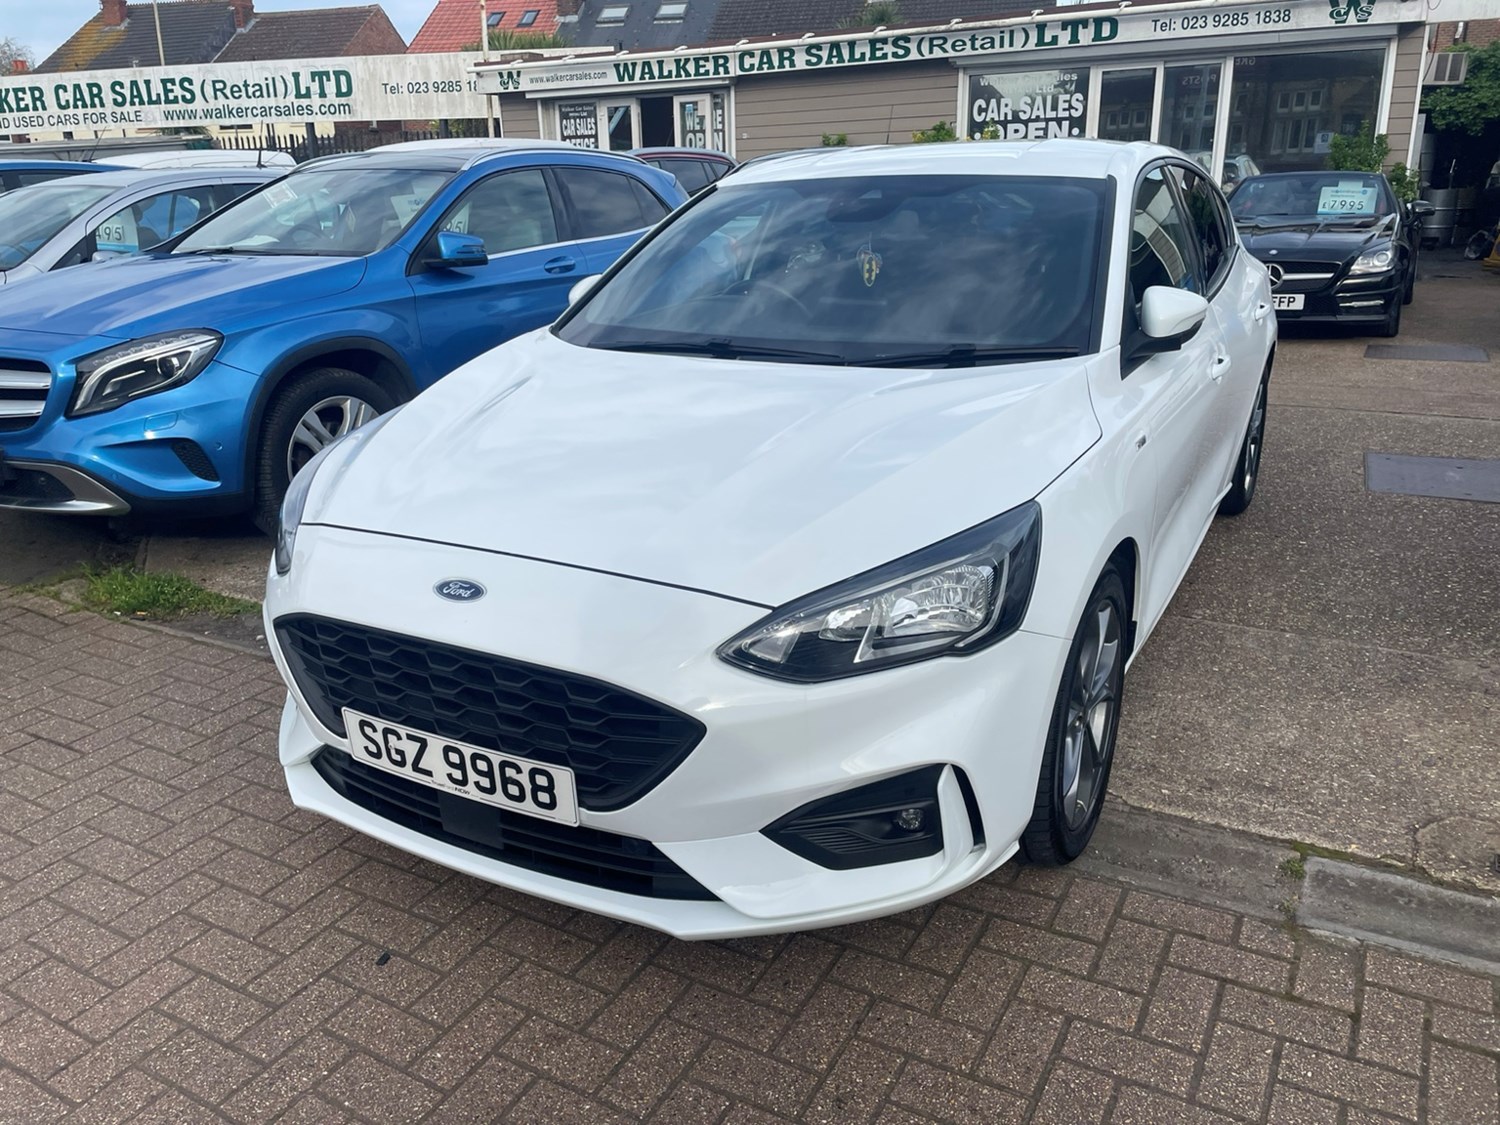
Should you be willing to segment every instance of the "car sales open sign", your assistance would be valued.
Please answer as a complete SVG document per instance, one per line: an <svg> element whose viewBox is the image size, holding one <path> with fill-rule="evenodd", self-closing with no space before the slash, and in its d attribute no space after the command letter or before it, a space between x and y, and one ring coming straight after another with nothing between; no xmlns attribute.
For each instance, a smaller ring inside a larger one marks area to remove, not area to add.
<svg viewBox="0 0 1500 1125"><path fill-rule="evenodd" d="M332 58L29 74L0 78L0 134L78 130L277 124L326 121L429 120L484 117L485 103L470 68L483 57L477 53L456 53Z"/></svg>
<svg viewBox="0 0 1500 1125"><path fill-rule="evenodd" d="M1291 0L1234 6L1183 4L1111 15L1054 16L1037 22L1023 18L975 23L933 31L852 34L652 54L607 56L565 64L550 60L480 64L480 91L491 93L522 91L535 97L577 89L694 83L750 76L815 71L874 64L940 60L962 64L1011 55L1028 56L1054 51L1107 49L1125 43L1187 40L1209 36L1252 32L1322 31L1331 40L1345 28L1423 20L1422 11L1403 11L1397 0Z"/></svg>

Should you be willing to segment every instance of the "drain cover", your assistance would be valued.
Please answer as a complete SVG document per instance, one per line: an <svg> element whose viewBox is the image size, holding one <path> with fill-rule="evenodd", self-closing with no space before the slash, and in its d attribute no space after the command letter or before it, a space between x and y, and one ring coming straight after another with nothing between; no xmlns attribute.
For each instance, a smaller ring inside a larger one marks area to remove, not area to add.
<svg viewBox="0 0 1500 1125"><path fill-rule="evenodd" d="M1485 349L1463 345L1437 344L1371 344L1366 347L1365 358L1384 360L1420 360L1444 362L1488 362L1489 356Z"/></svg>
<svg viewBox="0 0 1500 1125"><path fill-rule="evenodd" d="M1366 484L1368 491L1500 503L1500 460L1461 459L1365 453Z"/></svg>

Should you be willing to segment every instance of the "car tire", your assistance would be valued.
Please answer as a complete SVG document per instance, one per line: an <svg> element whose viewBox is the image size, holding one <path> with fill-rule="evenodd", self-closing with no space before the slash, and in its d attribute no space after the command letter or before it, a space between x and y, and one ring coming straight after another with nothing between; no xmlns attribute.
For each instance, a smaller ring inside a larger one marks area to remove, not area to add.
<svg viewBox="0 0 1500 1125"><path fill-rule="evenodd" d="M1236 460L1231 487L1221 500L1217 513L1226 516L1238 516L1247 510L1253 500L1258 483L1260 462L1262 453L1270 371L1269 365L1260 382L1240 450Z"/></svg>
<svg viewBox="0 0 1500 1125"><path fill-rule="evenodd" d="M1046 740L1037 787L1033 815L1020 840L1021 855L1032 864L1052 866L1070 863L1085 850L1098 822L1111 771L1121 705L1129 635L1125 585L1113 563L1103 572L1090 594L1068 654Z"/></svg>
<svg viewBox="0 0 1500 1125"><path fill-rule="evenodd" d="M275 535L280 506L294 471L304 465L324 444L396 406L390 395L367 377L340 367L316 368L292 377L277 391L264 417L254 455L254 503L252 518L259 529L269 535Z"/></svg>
<svg viewBox="0 0 1500 1125"><path fill-rule="evenodd" d="M1384 338L1393 338L1399 334L1404 302L1400 297L1393 297L1386 316L1377 329L1377 335Z"/></svg>

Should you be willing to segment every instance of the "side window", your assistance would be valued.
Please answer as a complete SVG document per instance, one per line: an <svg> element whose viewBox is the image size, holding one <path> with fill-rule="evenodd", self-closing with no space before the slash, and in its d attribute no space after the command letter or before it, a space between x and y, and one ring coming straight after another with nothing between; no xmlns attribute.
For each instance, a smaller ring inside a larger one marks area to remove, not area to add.
<svg viewBox="0 0 1500 1125"><path fill-rule="evenodd" d="M221 209L261 184L253 183L227 183L216 185L212 190L213 210Z"/></svg>
<svg viewBox="0 0 1500 1125"><path fill-rule="evenodd" d="M133 253L150 248L182 232L213 209L211 188L204 186L163 193L138 201L119 210L96 225L93 231L96 250L111 253Z"/></svg>
<svg viewBox="0 0 1500 1125"><path fill-rule="evenodd" d="M694 194L708 185L710 181L703 164L695 159L676 159L663 161L664 168L676 176L683 189L690 194Z"/></svg>
<svg viewBox="0 0 1500 1125"><path fill-rule="evenodd" d="M1157 167L1146 173L1139 185L1135 201L1131 235L1129 276L1134 304L1138 312L1143 293L1151 286L1170 286L1197 292L1202 290L1193 257L1192 237L1162 167Z"/></svg>
<svg viewBox="0 0 1500 1125"><path fill-rule="evenodd" d="M487 253L495 254L558 242L557 224L544 173L539 169L524 169L498 174L482 181L469 190L444 216L437 229L474 235L483 239Z"/></svg>
<svg viewBox="0 0 1500 1125"><path fill-rule="evenodd" d="M703 164L707 172L710 182L716 181L726 175L731 170L731 166L716 160L711 161L704 161Z"/></svg>
<svg viewBox="0 0 1500 1125"><path fill-rule="evenodd" d="M555 172L571 204L575 225L575 238L586 239L605 237L650 226L666 214L666 208L646 189L630 176L583 167L557 167Z"/></svg>
<svg viewBox="0 0 1500 1125"><path fill-rule="evenodd" d="M1174 166L1172 170L1182 191L1198 246L1207 290L1212 291L1220 282L1229 264L1231 241L1217 192L1206 176L1195 171Z"/></svg>
<svg viewBox="0 0 1500 1125"><path fill-rule="evenodd" d="M69 177L78 174L73 172L57 173L42 171L22 171L14 174L16 182L13 186L22 187L50 181L54 179Z"/></svg>

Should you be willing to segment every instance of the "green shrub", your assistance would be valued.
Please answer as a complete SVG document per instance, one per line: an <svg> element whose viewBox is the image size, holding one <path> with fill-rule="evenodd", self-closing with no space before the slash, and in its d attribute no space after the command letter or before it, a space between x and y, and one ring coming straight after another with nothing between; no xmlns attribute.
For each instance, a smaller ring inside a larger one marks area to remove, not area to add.
<svg viewBox="0 0 1500 1125"><path fill-rule="evenodd" d="M939 121L930 128L913 132L912 139L914 143L934 143L954 141L958 136L950 123Z"/></svg>
<svg viewBox="0 0 1500 1125"><path fill-rule="evenodd" d="M823 147L836 147L847 146L848 142L847 134L843 133L822 133L821 143Z"/></svg>

